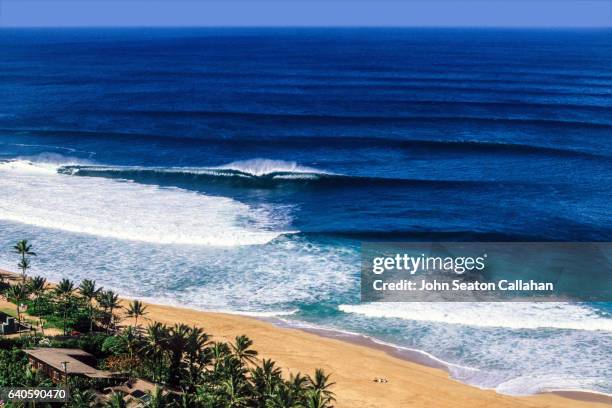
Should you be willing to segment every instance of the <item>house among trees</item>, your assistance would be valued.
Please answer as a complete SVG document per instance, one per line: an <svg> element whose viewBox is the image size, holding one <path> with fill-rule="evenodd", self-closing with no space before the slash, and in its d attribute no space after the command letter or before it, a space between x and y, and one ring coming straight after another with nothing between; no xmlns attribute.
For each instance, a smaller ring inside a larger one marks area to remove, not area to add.
<svg viewBox="0 0 612 408"><path fill-rule="evenodd" d="M17 323L15 322L15 318L6 314L7 313L0 312L0 334L6 335L11 334L13 334L17 332Z"/></svg>
<svg viewBox="0 0 612 408"><path fill-rule="evenodd" d="M145 406L151 401L151 395L155 393L157 385L149 381L141 379L131 379L118 386L106 388L105 391L106 394L119 393L124 396L123 400L128 408ZM167 386L160 388L161 393L165 395L172 394L175 396L180 396L180 391L168 388Z"/></svg>
<svg viewBox="0 0 612 408"><path fill-rule="evenodd" d="M56 384L66 381L66 376L71 377L75 376L84 377L91 379L106 380L116 379L118 377L111 372L99 370L91 366L96 364L96 360L94 356L80 349L58 348L36 348L23 350L28 356L29 362L33 369L40 370L44 373Z"/></svg>

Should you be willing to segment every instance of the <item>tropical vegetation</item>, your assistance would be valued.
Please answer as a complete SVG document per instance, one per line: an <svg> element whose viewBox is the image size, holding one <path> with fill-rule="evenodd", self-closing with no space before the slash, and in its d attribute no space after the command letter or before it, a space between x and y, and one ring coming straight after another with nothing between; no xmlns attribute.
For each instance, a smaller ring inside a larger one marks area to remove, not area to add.
<svg viewBox="0 0 612 408"><path fill-rule="evenodd" d="M148 394L148 407L237 408L331 408L335 399L329 374L318 368L311 376L293 372L288 375L273 361L262 357L253 347L253 341L245 335L238 336L231 342L217 341L201 328L178 323L170 327L150 319L143 329L140 324L150 313L141 301L132 301L125 309L116 293L98 286L94 280L84 280L78 285L68 279L63 279L56 286L48 285L43 277L27 277L2 289L4 297L17 305L26 304L28 318L37 317L47 325L61 330L62 336L46 337L34 329L15 339L0 338L0 386L36 386L51 385L50 380L29 367L22 349L35 346L80 348L94 355L99 363L97 368L119 373L125 378L140 378L156 384L155 389ZM75 377L70 383L72 396L69 406L80 407L100 406L117 407L126 406L123 394L116 393L100 398L103 385ZM22 309L17 306L16 315L22 325L27 325ZM25 240L26 245L31 255L31 247ZM120 322L129 324L120 327Z"/></svg>

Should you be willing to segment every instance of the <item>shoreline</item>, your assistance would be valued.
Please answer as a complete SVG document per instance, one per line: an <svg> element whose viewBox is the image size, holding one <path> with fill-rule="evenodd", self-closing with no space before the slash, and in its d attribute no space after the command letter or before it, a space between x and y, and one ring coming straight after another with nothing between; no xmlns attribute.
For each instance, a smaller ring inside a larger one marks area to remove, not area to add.
<svg viewBox="0 0 612 408"><path fill-rule="evenodd" d="M352 335L338 331L291 326L283 322L283 326L271 321L275 319L214 312L206 312L183 307L159 305L146 302L150 310L163 310L174 316L179 317L181 322L204 319L203 327L215 327L210 333L217 339L231 340L236 334L245 334L254 340L254 346L262 356L276 360L286 373L311 372L316 367L322 367L332 375L338 400L336 406L340 408L377 407L397 408L406 405L417 407L508 407L564 407L612 407L612 396L585 391L555 391L526 396L512 396L501 394L491 389L483 389L452 379L445 365L416 351L412 353L379 343L364 336ZM352 366L357 361L374 359L380 364L356 364L355 371ZM379 384L372 380L377 377L389 378L389 383ZM162 323L171 324L177 320L158 318ZM355 400L342 397L359 394ZM419 403L415 396L423 397L423 404ZM353 361L344 360L347 354ZM313 342L318 344L314 347L309 347ZM297 339L297 348L292 342ZM328 347L332 349L332 353L327 352ZM465 404L457 402L466 399ZM402 383L409 383L409 388Z"/></svg>
<svg viewBox="0 0 612 408"><path fill-rule="evenodd" d="M331 374L337 399L336 408L398 408L406 406L417 407L479 408L493 407L560 408L612 407L612 397L598 393L575 391L559 391L519 397L505 395L459 382L451 378L443 363L416 351L411 352L377 342L369 337L331 330L294 326L279 319L202 311L185 307L162 305L146 301L148 312L143 326L154 320L169 325L179 322L201 327L216 340L231 341L236 335L245 334L254 341L254 348L259 351L261 357L272 358L281 366L286 374L304 373L309 374L319 367ZM375 383L373 378L387 378L389 383ZM122 318L120 324L125 325L131 323L131 319ZM121 300L124 306L131 299L122 297Z"/></svg>
<svg viewBox="0 0 612 408"><path fill-rule="evenodd" d="M245 316L245 317L268 321L277 327L284 328L295 329L314 334L325 338L336 339L349 343L362 346L373 349L380 350L395 358L439 370L443 371L448 374L450 379L466 386L484 390L488 390L496 392L496 394L514 397L530 397L538 395L557 395L569 399L588 402L597 402L606 404L612 407L612 394L601 393L589 390L583 390L561 389L541 392L523 396L514 396L498 393L493 389L480 387L462 382L451 377L449 367L455 364L443 361L423 351L401 347L383 342L363 334L344 332L339 330L295 325L278 318L261 318Z"/></svg>

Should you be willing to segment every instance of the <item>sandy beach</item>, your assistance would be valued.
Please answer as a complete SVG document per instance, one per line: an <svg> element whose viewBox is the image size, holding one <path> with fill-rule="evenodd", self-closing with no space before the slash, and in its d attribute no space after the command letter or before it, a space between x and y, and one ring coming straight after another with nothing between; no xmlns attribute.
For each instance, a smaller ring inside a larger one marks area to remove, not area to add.
<svg viewBox="0 0 612 408"><path fill-rule="evenodd" d="M611 403L578 400L551 394L517 398L501 395L489 390L483 390L451 380L445 371L393 357L385 351L321 336L296 329L280 328L271 323L243 316L204 312L181 308L149 304L149 317L166 324L178 322L203 327L217 339L221 338L228 340L239 334L246 334L254 340L256 349L264 356L274 359L289 372L312 372L318 366L333 374L338 408L409 407L472 408L483 407L608 407ZM377 377L388 378L389 383L377 383L372 380Z"/></svg>
<svg viewBox="0 0 612 408"><path fill-rule="evenodd" d="M144 324L154 320L171 326L177 322L201 327L216 340L231 341L236 335L245 334L253 339L261 357L272 358L288 373L311 373L317 368L323 368L333 376L338 408L396 408L403 407L432 408L525 407L536 408L607 407L612 406L610 398L589 393L571 392L556 394L544 394L525 397L511 397L463 384L450 378L444 370L416 363L396 356L383 347L371 347L356 340L348 341L331 338L299 329L280 327L270 322L240 315L206 312L185 308L147 303L148 314ZM372 381L378 377L389 379L387 383L379 383ZM15 307L2 299L0 307ZM129 318L120 323L126 325L132 323ZM126 306L130 299L123 299Z"/></svg>

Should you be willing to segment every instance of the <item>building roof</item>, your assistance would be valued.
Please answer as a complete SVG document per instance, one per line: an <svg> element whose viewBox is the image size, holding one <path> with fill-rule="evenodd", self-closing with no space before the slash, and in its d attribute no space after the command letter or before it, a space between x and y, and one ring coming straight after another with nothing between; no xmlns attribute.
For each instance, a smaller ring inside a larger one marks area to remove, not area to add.
<svg viewBox="0 0 612 408"><path fill-rule="evenodd" d="M61 372L65 371L62 363L67 362L66 373L71 374L84 375L91 378L114 378L111 372L99 370L85 363L85 361L95 361L94 356L80 349L56 348L36 348L23 350L24 352L39 361Z"/></svg>
<svg viewBox="0 0 612 408"><path fill-rule="evenodd" d="M146 380L140 379L136 379L131 379L127 381L119 386L109 387L105 389L105 392L113 392L111 393L119 392L125 395L123 399L126 403L127 407L140 407L144 406L149 402L151 397L150 394L159 386ZM180 393L179 392L168 388L169 387L158 385L162 388L162 392L167 395L169 393L177 395Z"/></svg>

